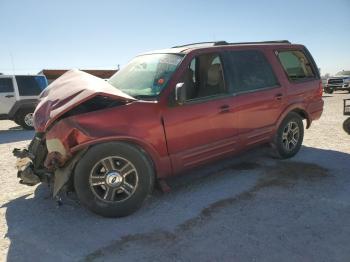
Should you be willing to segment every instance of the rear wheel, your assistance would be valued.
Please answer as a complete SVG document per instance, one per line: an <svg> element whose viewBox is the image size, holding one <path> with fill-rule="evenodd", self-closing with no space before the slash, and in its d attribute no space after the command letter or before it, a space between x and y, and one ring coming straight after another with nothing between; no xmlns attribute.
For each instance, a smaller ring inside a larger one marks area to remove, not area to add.
<svg viewBox="0 0 350 262"><path fill-rule="evenodd" d="M154 172L151 164L146 156L136 147L126 143L120 142L112 142L97 145L91 148L78 163L75 171L74 182L74 186L78 197L83 205L92 211L102 216L109 217L120 217L128 215L139 209L146 198L151 193L154 182Z"/></svg>
<svg viewBox="0 0 350 262"><path fill-rule="evenodd" d="M304 133L304 129L302 119L297 113L291 112L286 117L282 122L276 134L274 141L275 148L277 153L279 157L284 159L292 157L300 150L303 139Z"/></svg>
<svg viewBox="0 0 350 262"><path fill-rule="evenodd" d="M17 113L14 121L25 129L30 130L34 129L33 118L33 109L24 109L17 112Z"/></svg>
<svg viewBox="0 0 350 262"><path fill-rule="evenodd" d="M343 127L344 131L350 135L350 117L346 119L343 123Z"/></svg>

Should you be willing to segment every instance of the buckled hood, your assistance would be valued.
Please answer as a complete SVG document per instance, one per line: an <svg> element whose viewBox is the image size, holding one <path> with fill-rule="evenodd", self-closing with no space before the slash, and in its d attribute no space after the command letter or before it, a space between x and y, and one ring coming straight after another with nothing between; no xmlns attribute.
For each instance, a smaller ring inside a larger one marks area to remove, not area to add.
<svg viewBox="0 0 350 262"><path fill-rule="evenodd" d="M97 96L102 96L106 97L127 103L136 100L136 99L124 93L120 90L110 85L107 81L78 70L70 70L49 85L40 95L40 101L34 113L34 126L37 132L43 132L57 119L65 113L71 110L81 104Z"/></svg>

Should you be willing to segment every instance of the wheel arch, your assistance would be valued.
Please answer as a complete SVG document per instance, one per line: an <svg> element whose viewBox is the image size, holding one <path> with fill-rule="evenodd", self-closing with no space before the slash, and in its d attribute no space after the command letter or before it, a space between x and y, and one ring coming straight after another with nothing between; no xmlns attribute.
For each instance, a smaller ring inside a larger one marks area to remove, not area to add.
<svg viewBox="0 0 350 262"><path fill-rule="evenodd" d="M306 107L301 104L295 104L297 105L292 105L285 109L281 115L280 116L277 122L276 129L276 131L284 119L288 114L292 112L297 114L304 120L305 118L306 122L306 129L308 129L311 125L311 119L305 108Z"/></svg>
<svg viewBox="0 0 350 262"><path fill-rule="evenodd" d="M8 115L9 117L9 119L15 119L18 113L24 110L33 109L33 113L35 109L38 101L35 99L29 99L31 100L16 101L12 108L11 109Z"/></svg>
<svg viewBox="0 0 350 262"><path fill-rule="evenodd" d="M87 142L74 147L71 149L72 155L80 151L99 144L111 142L122 142L127 143L139 149L146 157L152 166L155 174L155 178L161 178L171 174L171 169L170 160L168 156L162 158L157 151L153 147L153 146L141 140L131 137L106 137L108 138L99 139Z"/></svg>

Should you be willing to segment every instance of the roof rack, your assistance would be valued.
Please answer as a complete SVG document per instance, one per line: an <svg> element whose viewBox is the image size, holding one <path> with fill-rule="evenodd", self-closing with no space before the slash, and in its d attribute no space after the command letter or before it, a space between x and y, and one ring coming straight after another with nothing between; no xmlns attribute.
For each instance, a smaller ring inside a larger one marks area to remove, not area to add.
<svg viewBox="0 0 350 262"><path fill-rule="evenodd" d="M291 44L291 42L287 40L276 40L274 41L265 41L249 42L241 42L229 43L225 41L222 41L214 43L214 46L219 45L233 45L250 44Z"/></svg>
<svg viewBox="0 0 350 262"><path fill-rule="evenodd" d="M212 46L229 45L233 45L252 44L291 44L291 42L287 40L277 40L275 41L267 41L249 42L243 42L229 43L225 41L220 41L204 42L200 42L183 45L175 46L171 48L178 48L194 46L199 45L205 45L207 44Z"/></svg>
<svg viewBox="0 0 350 262"><path fill-rule="evenodd" d="M211 44L213 46L217 44L218 43L228 43L225 41L210 41L206 42L199 42L182 45L174 46L171 48L179 48L191 46L202 45L206 45L206 44L210 45Z"/></svg>

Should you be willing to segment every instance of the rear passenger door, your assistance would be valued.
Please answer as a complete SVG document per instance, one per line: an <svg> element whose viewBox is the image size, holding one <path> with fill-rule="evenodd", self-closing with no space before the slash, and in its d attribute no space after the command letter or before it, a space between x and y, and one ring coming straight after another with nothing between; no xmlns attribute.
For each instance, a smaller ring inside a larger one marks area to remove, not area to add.
<svg viewBox="0 0 350 262"><path fill-rule="evenodd" d="M274 130L274 126L282 110L284 101L285 89L280 85L264 52L259 50L242 50L233 51L225 51L225 57L229 77L230 87L237 98L235 100L238 113L238 121L237 126L240 134L241 146L247 146L264 142L270 140Z"/></svg>

